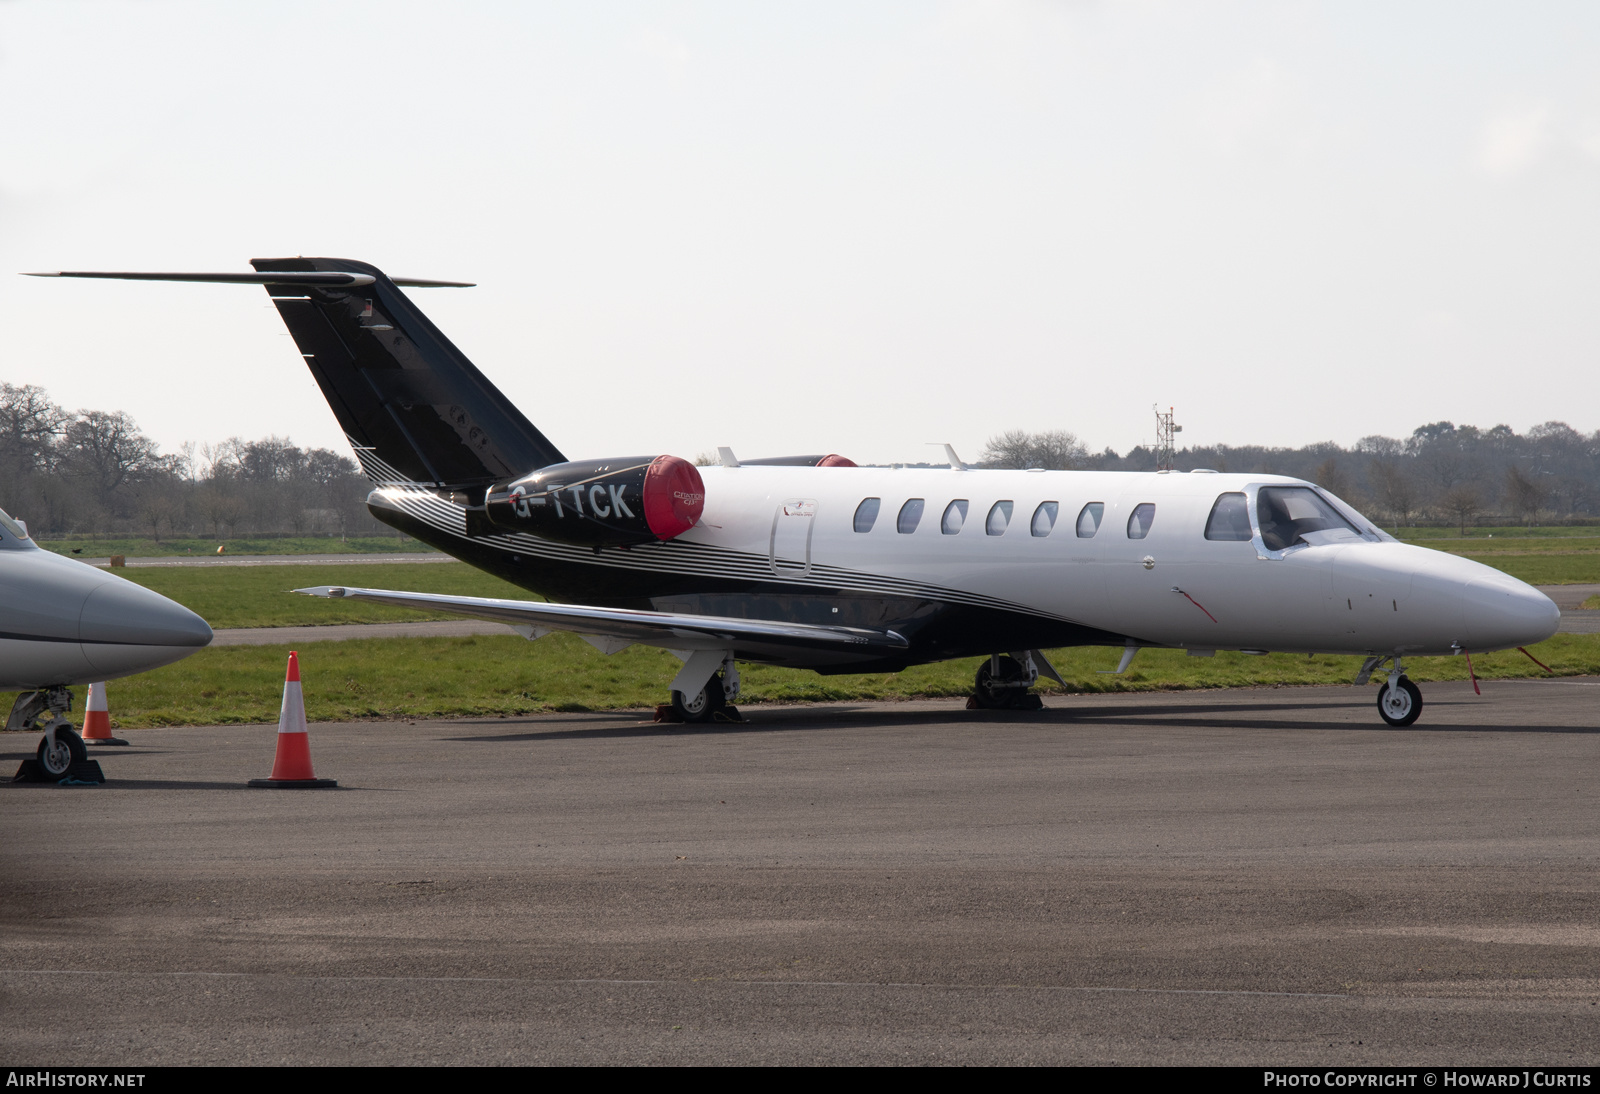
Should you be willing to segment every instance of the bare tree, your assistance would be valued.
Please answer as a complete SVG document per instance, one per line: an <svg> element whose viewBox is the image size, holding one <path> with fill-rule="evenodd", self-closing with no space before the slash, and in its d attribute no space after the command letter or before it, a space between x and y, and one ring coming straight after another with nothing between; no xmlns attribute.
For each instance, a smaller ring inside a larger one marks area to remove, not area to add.
<svg viewBox="0 0 1600 1094"><path fill-rule="evenodd" d="M1339 465L1336 458L1330 457L1322 462L1313 473L1312 480L1332 493L1347 501L1352 498L1352 482Z"/></svg>
<svg viewBox="0 0 1600 1094"><path fill-rule="evenodd" d="M990 467L1019 469L1036 468L1063 470L1075 468L1088 460L1087 448L1070 432L1059 430L1030 433L1020 430L1012 430L990 438L981 458L983 464Z"/></svg>
<svg viewBox="0 0 1600 1094"><path fill-rule="evenodd" d="M65 432L68 460L103 492L113 491L127 483L150 465L156 456L156 445L140 432L131 417L124 412L85 411L67 425Z"/></svg>
<svg viewBox="0 0 1600 1094"><path fill-rule="evenodd" d="M1510 510L1530 528L1536 523L1540 510L1544 507L1547 490L1513 463L1506 467L1505 480L1505 499Z"/></svg>
<svg viewBox="0 0 1600 1094"><path fill-rule="evenodd" d="M15 386L0 381L0 459L11 473L49 470L55 461L55 447L70 417L63 409L49 399L44 389L34 385Z"/></svg>
<svg viewBox="0 0 1600 1094"><path fill-rule="evenodd" d="M1465 536L1465 525L1468 519L1474 516L1483 509L1482 499L1477 487L1469 483L1464 483L1453 487L1441 497L1440 503L1445 510L1454 514L1459 518L1461 535Z"/></svg>
<svg viewBox="0 0 1600 1094"><path fill-rule="evenodd" d="M1416 490L1410 478L1396 461L1392 460L1374 461L1369 470L1369 478L1378 501L1397 527L1410 523L1417 506Z"/></svg>

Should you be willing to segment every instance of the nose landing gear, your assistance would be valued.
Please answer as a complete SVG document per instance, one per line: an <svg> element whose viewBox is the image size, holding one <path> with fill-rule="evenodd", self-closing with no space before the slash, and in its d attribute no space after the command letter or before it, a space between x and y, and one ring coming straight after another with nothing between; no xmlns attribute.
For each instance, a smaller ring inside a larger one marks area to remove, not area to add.
<svg viewBox="0 0 1600 1094"><path fill-rule="evenodd" d="M1378 669L1385 661L1391 662L1388 680L1380 690L1377 701L1379 715L1388 726L1399 728L1412 725L1419 718L1423 705L1420 690L1405 676L1400 656L1396 655L1392 657L1381 656L1368 658L1356 680L1357 685L1364 685L1374 670Z"/></svg>
<svg viewBox="0 0 1600 1094"><path fill-rule="evenodd" d="M1420 691L1407 677L1401 674L1395 684L1385 683L1380 690L1377 702L1380 715L1387 724L1393 727L1404 727L1413 724L1421 713L1423 703Z"/></svg>
<svg viewBox="0 0 1600 1094"><path fill-rule="evenodd" d="M23 763L16 778L25 781L37 780L57 782L70 776L86 781L104 781L97 763L74 772L74 765L88 763L87 748L66 714L72 710L73 696L66 687L57 686L18 694L7 721L6 729L19 731L38 730L44 732L36 752L36 761Z"/></svg>

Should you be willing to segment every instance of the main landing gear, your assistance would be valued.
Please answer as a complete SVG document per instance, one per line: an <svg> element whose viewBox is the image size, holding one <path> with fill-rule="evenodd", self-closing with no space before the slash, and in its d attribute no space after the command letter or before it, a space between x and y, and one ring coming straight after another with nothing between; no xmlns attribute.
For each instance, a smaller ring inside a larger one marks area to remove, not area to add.
<svg viewBox="0 0 1600 1094"><path fill-rule="evenodd" d="M709 651L698 651L687 658L683 670L673 682L670 706L658 712L657 720L668 720L665 716L670 709L671 720L689 723L701 723L711 721L740 722L742 718L734 704L740 693L740 677L732 654L713 653ZM688 690L695 686L695 678L710 665L710 676L691 694Z"/></svg>
<svg viewBox="0 0 1600 1094"><path fill-rule="evenodd" d="M1005 655L995 654L979 666L974 683L974 694L968 709L1004 710L1037 710L1043 708L1042 698L1028 690L1037 682L1040 672L1032 651L1021 651Z"/></svg>
<svg viewBox="0 0 1600 1094"><path fill-rule="evenodd" d="M1412 725L1419 717L1424 704L1419 688L1405 676L1400 656L1384 656L1368 657L1356 679L1358 685L1366 684L1372 673L1386 661L1392 662L1387 681L1380 689L1377 704L1380 716L1389 726L1398 728Z"/></svg>
<svg viewBox="0 0 1600 1094"><path fill-rule="evenodd" d="M57 781L68 777L73 764L88 760L87 748L67 716L73 705L72 693L66 688L60 686L17 694L5 728L11 731L43 730L43 734L36 753L37 766L45 779Z"/></svg>

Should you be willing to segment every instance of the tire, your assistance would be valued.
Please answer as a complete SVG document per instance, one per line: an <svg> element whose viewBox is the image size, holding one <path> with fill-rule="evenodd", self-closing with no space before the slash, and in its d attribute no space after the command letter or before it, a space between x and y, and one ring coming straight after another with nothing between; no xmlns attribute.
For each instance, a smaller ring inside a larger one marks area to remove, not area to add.
<svg viewBox="0 0 1600 1094"><path fill-rule="evenodd" d="M1405 675L1398 679L1398 687L1391 698L1391 688L1386 682L1379 692L1377 704L1381 718L1391 727L1406 727L1412 725L1421 713L1423 702L1419 689Z"/></svg>
<svg viewBox="0 0 1600 1094"><path fill-rule="evenodd" d="M67 777L72 763L87 760L87 750L81 738L72 730L60 725L55 731L56 748L50 749L48 736L41 739L36 755L38 763L49 778L58 780Z"/></svg>
<svg viewBox="0 0 1600 1094"><path fill-rule="evenodd" d="M996 687L991 668L991 660L985 659L978 668L974 683L975 698L979 709L1015 709L1022 696L1027 695L1027 689L1011 687ZM1001 680L1016 679L1025 675L1022 665L1011 656L1002 656L998 658Z"/></svg>
<svg viewBox="0 0 1600 1094"><path fill-rule="evenodd" d="M676 715L686 723L702 723L710 720L716 711L726 706L721 672L712 677L696 696L691 699L685 697L682 693L675 690L671 692L671 704Z"/></svg>

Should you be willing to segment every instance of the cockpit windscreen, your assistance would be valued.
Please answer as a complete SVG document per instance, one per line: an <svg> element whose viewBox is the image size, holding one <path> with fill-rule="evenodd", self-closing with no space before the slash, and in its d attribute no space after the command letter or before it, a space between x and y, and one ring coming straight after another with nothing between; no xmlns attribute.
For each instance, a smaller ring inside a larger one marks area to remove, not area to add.
<svg viewBox="0 0 1600 1094"><path fill-rule="evenodd" d="M1263 487L1258 491L1257 510L1262 538L1268 550L1281 551L1302 542L1315 542L1305 537L1316 533L1329 531L1359 537L1360 533L1349 521L1315 491L1305 487ZM1342 534L1332 538L1343 538Z"/></svg>

